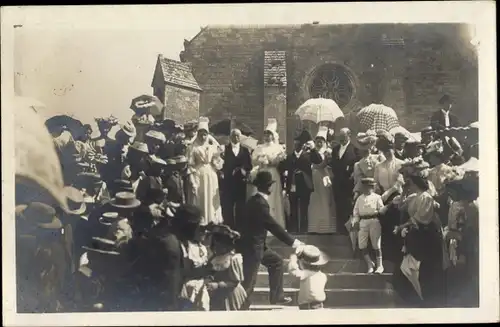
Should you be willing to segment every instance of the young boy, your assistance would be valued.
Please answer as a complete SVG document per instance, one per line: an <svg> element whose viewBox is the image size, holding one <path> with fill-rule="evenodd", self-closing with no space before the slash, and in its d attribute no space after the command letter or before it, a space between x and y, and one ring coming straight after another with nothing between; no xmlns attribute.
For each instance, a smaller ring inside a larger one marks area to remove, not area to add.
<svg viewBox="0 0 500 327"><path fill-rule="evenodd" d="M368 241L371 241L372 247L376 254L376 268L375 273L383 273L384 270L382 258L381 243L381 225L379 219L379 214L383 214L387 209L383 203L382 197L374 192L375 182L374 178L366 177L361 180L362 188L362 193L356 200L353 211L352 224L353 226L359 226L358 237L358 241L359 247L368 267L368 273L374 273L375 265L370 256L368 249Z"/></svg>
<svg viewBox="0 0 500 327"><path fill-rule="evenodd" d="M328 261L326 257L317 247L310 245L304 245L303 247L299 247L297 253L290 256L290 260L288 268L290 274L300 279L300 288L298 298L299 310L304 310L323 309L323 303L326 299L325 288L327 280L327 276L321 271L321 267L325 265Z"/></svg>

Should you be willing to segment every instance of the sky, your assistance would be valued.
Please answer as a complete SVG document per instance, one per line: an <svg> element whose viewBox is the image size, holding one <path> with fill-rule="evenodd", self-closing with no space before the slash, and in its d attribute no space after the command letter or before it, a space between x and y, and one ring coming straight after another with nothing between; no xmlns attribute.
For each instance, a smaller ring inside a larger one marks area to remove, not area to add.
<svg viewBox="0 0 500 327"><path fill-rule="evenodd" d="M93 118L112 114L123 121L129 119L132 113L129 109L132 97L152 93L151 82L157 56L161 53L168 58L179 60L179 54L183 49L183 39L191 40L205 25L252 25L275 24L302 24L317 21L321 23L386 22L406 21L417 22L434 20L440 21L442 17L425 8L425 3L394 15L394 6L392 11L382 8L380 4L375 7L369 3L317 4L190 5L146 6L107 6L25 7L18 11L15 22L23 27L14 29L14 67L17 77L17 86L21 95L37 99L47 106L46 115L68 113L85 122L93 122ZM416 19L415 9L427 14L422 19ZM363 15L363 11L373 13L375 9L378 15Z"/></svg>

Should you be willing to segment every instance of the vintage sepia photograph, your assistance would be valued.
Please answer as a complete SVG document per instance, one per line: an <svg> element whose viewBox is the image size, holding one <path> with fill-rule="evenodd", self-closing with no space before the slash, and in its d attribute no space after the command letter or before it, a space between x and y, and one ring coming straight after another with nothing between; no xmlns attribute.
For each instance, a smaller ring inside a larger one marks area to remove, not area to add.
<svg viewBox="0 0 500 327"><path fill-rule="evenodd" d="M425 309L457 310L463 319L483 319L498 319L498 208L496 122L496 75L494 54L494 5L480 7L487 2L431 3L410 4L348 3L129 6L23 7L2 14L2 137L10 152L2 152L2 190L4 266L9 264L9 290L9 315L30 317L32 324L64 324L91 324L100 314L113 313L126 325L128 314L191 313L196 319L157 320L155 324L214 324L205 313L253 314L227 320L227 324L254 324L262 314L275 313L284 320L291 313L336 324L336 311L346 310L352 324L384 312L395 319L404 309L421 309L420 320L435 323ZM402 19L370 19L370 11L384 17L398 17L399 7ZM8 27L10 43L7 47L4 25ZM97 324L115 324L110 317ZM492 51L482 57L485 43ZM384 323L374 317L369 323ZM3 71L7 59L10 71ZM289 319L280 323L299 323Z"/></svg>

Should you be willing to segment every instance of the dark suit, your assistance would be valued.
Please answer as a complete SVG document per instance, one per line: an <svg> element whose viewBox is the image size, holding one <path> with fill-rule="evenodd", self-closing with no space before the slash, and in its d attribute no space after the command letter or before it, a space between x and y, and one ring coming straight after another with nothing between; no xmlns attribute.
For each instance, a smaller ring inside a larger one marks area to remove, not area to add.
<svg viewBox="0 0 500 327"><path fill-rule="evenodd" d="M406 159L406 155L404 150L402 150L400 151L395 149L394 154L394 155L397 159L404 160Z"/></svg>
<svg viewBox="0 0 500 327"><path fill-rule="evenodd" d="M285 184L285 190L289 197L290 205L290 216L288 217L287 228L290 232L298 232L305 233L308 229L308 210L311 194L314 190L312 179L312 174L311 163L317 164L322 162L320 155L314 150L306 152L303 150L299 157L294 152L288 155L282 166L282 170L287 171L287 176Z"/></svg>
<svg viewBox="0 0 500 327"><path fill-rule="evenodd" d="M352 177L354 165L358 160L358 155L354 146L350 142L342 157L339 159L340 144L332 148L332 157L329 164L332 169L333 175L332 186L336 209L337 230L342 233L347 233L344 225L347 221L352 212L353 202L353 194L354 183Z"/></svg>
<svg viewBox="0 0 500 327"><path fill-rule="evenodd" d="M222 170L223 174L222 189L223 196L221 197L223 200L222 208L223 210L224 222L232 228L239 230L237 220L242 217L246 199L246 192L247 186L246 179L246 175L243 175L241 169L245 170L247 176L252 168L250 152L246 147L240 145L239 151L236 156L234 153L232 144L228 144L225 148L223 159L224 157L224 162Z"/></svg>
<svg viewBox="0 0 500 327"><path fill-rule="evenodd" d="M441 130L446 128L445 123L445 115L442 110L437 110L439 111L434 112L431 117L430 122L431 127L436 130ZM457 117L453 113L449 112L449 127L455 127L459 126L459 122Z"/></svg>
<svg viewBox="0 0 500 327"><path fill-rule="evenodd" d="M271 232L277 238L287 245L293 246L294 240L275 220L270 214L270 208L268 202L261 194L257 193L248 200L245 209L245 219L242 223L242 233L240 241L238 245L243 256L244 281L243 284L247 293L248 298L246 308L250 305L250 299L257 280L257 276L260 264L266 266L269 272L270 302L275 303L279 301L283 298L283 260L278 254L267 247L266 244L267 231Z"/></svg>
<svg viewBox="0 0 500 327"><path fill-rule="evenodd" d="M185 176L178 172L174 172L168 176L165 180L164 188L167 188L168 192L167 196L167 200L173 202L183 204L186 202L187 195L185 186L187 181Z"/></svg>

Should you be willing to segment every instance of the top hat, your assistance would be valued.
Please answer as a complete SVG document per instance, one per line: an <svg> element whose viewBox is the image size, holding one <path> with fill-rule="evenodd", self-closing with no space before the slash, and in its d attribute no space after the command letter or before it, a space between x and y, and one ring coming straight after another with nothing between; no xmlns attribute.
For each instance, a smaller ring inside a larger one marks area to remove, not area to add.
<svg viewBox="0 0 500 327"><path fill-rule="evenodd" d="M137 133L136 134L136 129L134 125L130 122L126 122L121 128L121 131L125 134L131 138L135 137Z"/></svg>
<svg viewBox="0 0 500 327"><path fill-rule="evenodd" d="M256 176L252 182L252 184L256 186L257 187L268 187L272 185L272 184L276 182L274 181L271 173L267 171L259 171L256 175Z"/></svg>
<svg viewBox="0 0 500 327"><path fill-rule="evenodd" d="M120 192L116 194L116 196L110 202L111 206L118 208L133 209L139 207L141 203L141 201L137 199L134 193L130 192Z"/></svg>
<svg viewBox="0 0 500 327"><path fill-rule="evenodd" d="M161 132L153 130L149 130L145 135L147 137L151 139L154 139L159 141L163 143L167 142L166 141L166 139L165 135Z"/></svg>
<svg viewBox="0 0 500 327"><path fill-rule="evenodd" d="M97 237L92 237L92 239L91 246L82 246L82 248L88 251L95 252L102 254L116 255L120 255L120 253L116 251L116 242L113 241L108 239Z"/></svg>
<svg viewBox="0 0 500 327"><path fill-rule="evenodd" d="M44 203L38 202L33 202L28 205L22 205L16 207L16 212L18 216L24 219L28 222L32 222L41 228L46 229L61 229L63 226L61 221L56 215L56 210L51 206Z"/></svg>
<svg viewBox="0 0 500 327"><path fill-rule="evenodd" d="M149 150L147 144L143 142L136 141L131 145L129 146L129 150L133 150L141 153L148 154L149 152Z"/></svg>
<svg viewBox="0 0 500 327"><path fill-rule="evenodd" d="M397 132L394 136L394 140L401 140L405 141L408 140L408 137L404 134L400 132Z"/></svg>
<svg viewBox="0 0 500 327"><path fill-rule="evenodd" d="M295 136L295 140L300 142L300 143L304 144L312 140L311 134L306 130L304 129L296 138Z"/></svg>
<svg viewBox="0 0 500 327"><path fill-rule="evenodd" d="M209 119L206 117L199 117L198 126L197 130L199 131L202 130L206 130L204 131L209 132Z"/></svg>
<svg viewBox="0 0 500 327"><path fill-rule="evenodd" d="M201 210L197 207L198 206L188 204L184 204L180 206L175 210L174 218L174 222L175 221L178 223L199 224L201 222L202 214Z"/></svg>
<svg viewBox="0 0 500 327"><path fill-rule="evenodd" d="M71 214L78 215L79 215L83 214L86 210L86 206L85 202L84 197L81 191L75 188L70 186L67 186L64 188L66 195L68 207L65 211Z"/></svg>
<svg viewBox="0 0 500 327"><path fill-rule="evenodd" d="M272 133L276 133L277 131L277 120L274 118L268 118L267 126L266 127L264 131L270 132Z"/></svg>
<svg viewBox="0 0 500 327"><path fill-rule="evenodd" d="M318 266L325 265L328 261L327 255L323 253L320 249L315 246L311 245L305 245L299 257L303 262L309 265L314 266Z"/></svg>
<svg viewBox="0 0 500 327"><path fill-rule="evenodd" d="M326 141L328 137L328 127L326 126L319 126L318 131L315 138L322 138Z"/></svg>
<svg viewBox="0 0 500 327"><path fill-rule="evenodd" d="M452 101L451 97L448 95L446 94L442 96L439 100L439 104L443 105L449 103L453 102Z"/></svg>
<svg viewBox="0 0 500 327"><path fill-rule="evenodd" d="M368 177L364 177L366 178L362 178L361 181L362 184L365 185L373 186L376 185L376 182L374 178Z"/></svg>

